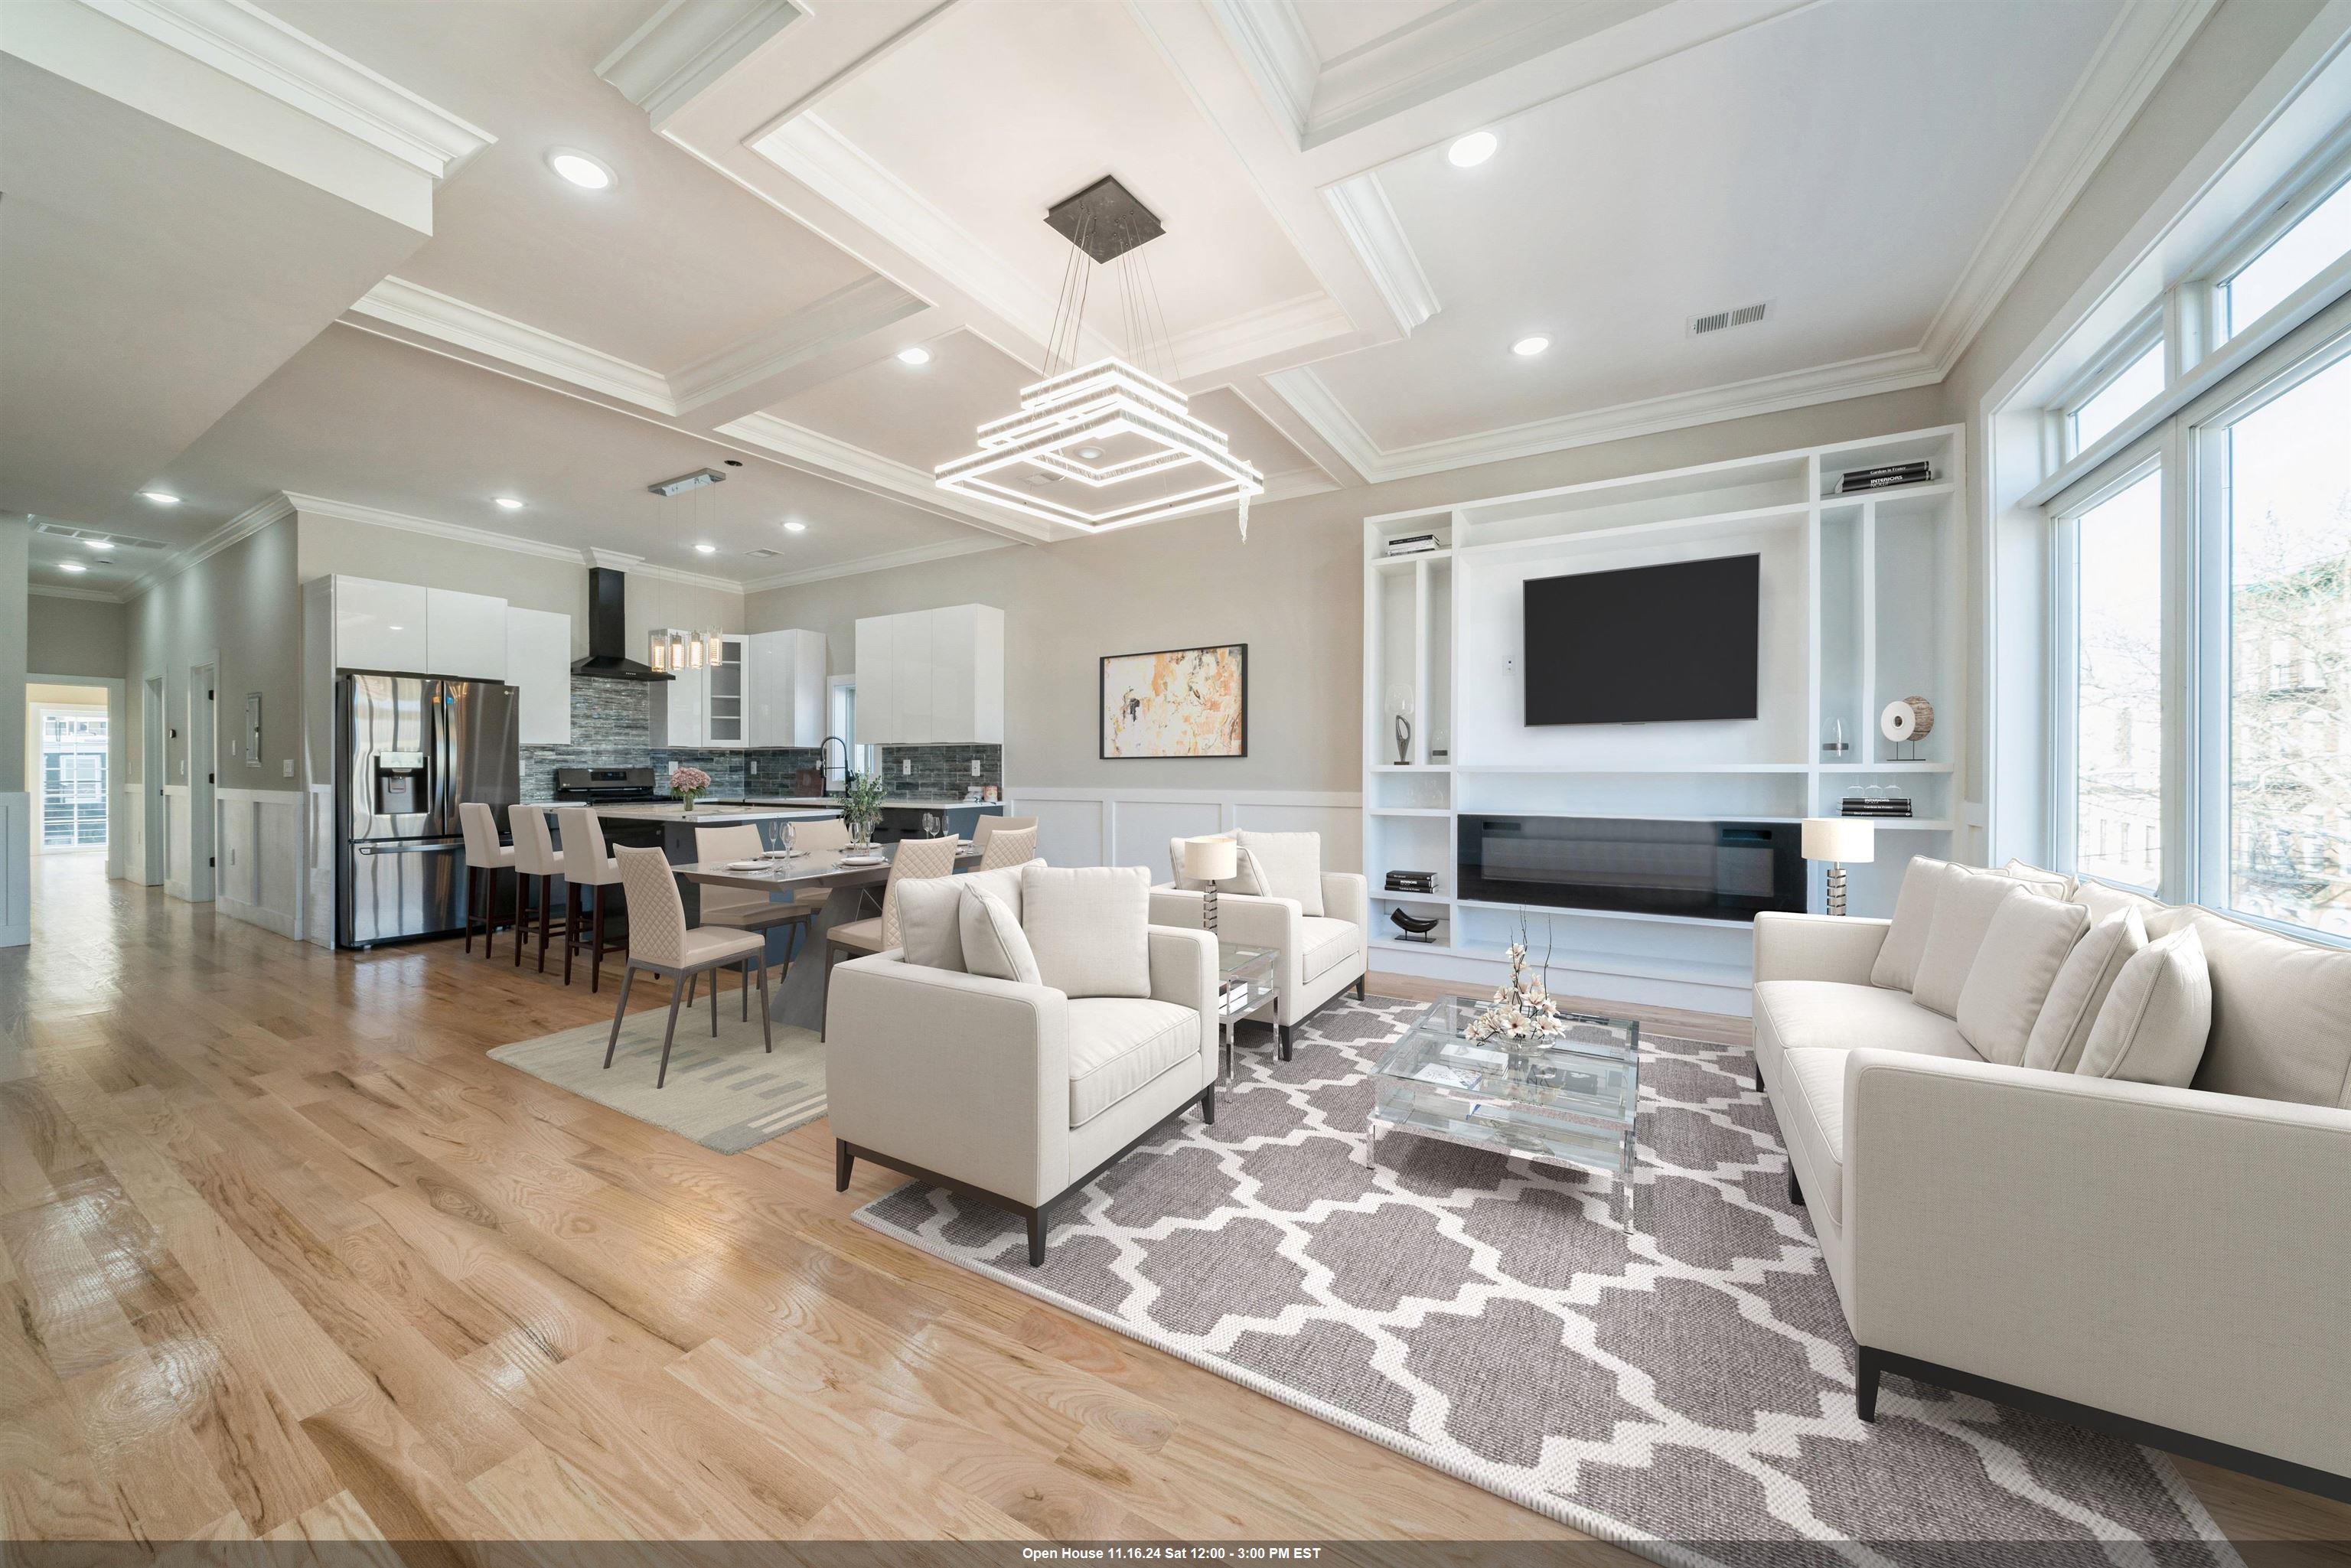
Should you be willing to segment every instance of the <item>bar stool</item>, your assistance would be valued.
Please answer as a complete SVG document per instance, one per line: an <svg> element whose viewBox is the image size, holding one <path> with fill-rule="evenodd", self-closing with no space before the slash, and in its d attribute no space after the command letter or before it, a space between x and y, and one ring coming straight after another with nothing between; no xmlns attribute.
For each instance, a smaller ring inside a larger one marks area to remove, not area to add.
<svg viewBox="0 0 2351 1568"><path fill-rule="evenodd" d="M757 965L765 1048L772 1053L772 1023L767 1006L767 965L764 938L756 933L708 927L687 928L674 869L661 850L622 847L616 851L630 911L632 938L603 1067L611 1067L634 974L640 970L672 978L673 991L656 1087L664 1087L679 1011L690 978L730 966L744 968L747 987L751 966ZM717 983L714 972L711 997L711 1031L717 1036Z"/></svg>
<svg viewBox="0 0 2351 1568"><path fill-rule="evenodd" d="M515 842L517 878L516 910L516 966L520 966L522 941L534 923L538 937L538 971L545 973L547 946L551 928L551 882L564 875L564 854L554 848L545 808L517 806L508 811ZM532 877L538 878L536 923L525 917L524 882ZM568 942L571 934L568 923L564 932Z"/></svg>
<svg viewBox="0 0 2351 1568"><path fill-rule="evenodd" d="M483 931L485 958L490 956L495 933L495 879L498 871L514 869L517 851L502 841L492 808L484 802L465 801L458 805L467 871L467 911L465 922L465 951L470 954L475 920L478 916Z"/></svg>
<svg viewBox="0 0 2351 1568"><path fill-rule="evenodd" d="M566 806L557 810L567 884L565 984L570 983L572 956L581 944L569 934L580 925L581 889L588 889L591 994L600 988L601 958L610 945L625 950L626 941L608 945L605 933L606 906L610 891L622 883L618 862L610 856L596 812L591 808Z"/></svg>
<svg viewBox="0 0 2351 1568"><path fill-rule="evenodd" d="M883 893L881 915L835 925L826 935L823 997L829 1002L830 972L841 953L853 956L883 952L900 944L896 893L903 880L938 878L953 874L960 841L951 835L931 840L902 840L895 845Z"/></svg>
<svg viewBox="0 0 2351 1568"><path fill-rule="evenodd" d="M778 984L789 976L789 966L812 921L816 906L790 902L774 902L762 894L705 883L700 889L700 925L756 932L763 936L776 926L795 926ZM746 823L695 828L696 860L709 864L759 858L765 847L758 827Z"/></svg>

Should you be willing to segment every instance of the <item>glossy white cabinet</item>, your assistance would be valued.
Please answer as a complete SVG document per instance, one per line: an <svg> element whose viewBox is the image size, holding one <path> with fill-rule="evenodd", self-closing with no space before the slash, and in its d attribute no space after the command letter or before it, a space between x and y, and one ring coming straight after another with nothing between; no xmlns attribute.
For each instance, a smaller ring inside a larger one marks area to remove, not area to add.
<svg viewBox="0 0 2351 1568"><path fill-rule="evenodd" d="M859 620L857 623L858 739L862 744L1001 743L1003 737L1003 615L996 607L969 604Z"/></svg>
<svg viewBox="0 0 2351 1568"><path fill-rule="evenodd" d="M825 732L827 642L822 632L796 629L750 633L744 672L749 706L748 746L813 747L820 744Z"/></svg>
<svg viewBox="0 0 2351 1568"><path fill-rule="evenodd" d="M429 664L430 646L427 627L430 591L423 587L337 575L332 580L334 623L334 664L337 668L419 674L441 674Z"/></svg>
<svg viewBox="0 0 2351 1568"><path fill-rule="evenodd" d="M435 675L503 681L507 678L507 601L497 597L434 588L427 590L427 646L425 672Z"/></svg>
<svg viewBox="0 0 2351 1568"><path fill-rule="evenodd" d="M509 606L506 609L507 681L518 690L518 735L522 745L566 745L571 739L571 616Z"/></svg>

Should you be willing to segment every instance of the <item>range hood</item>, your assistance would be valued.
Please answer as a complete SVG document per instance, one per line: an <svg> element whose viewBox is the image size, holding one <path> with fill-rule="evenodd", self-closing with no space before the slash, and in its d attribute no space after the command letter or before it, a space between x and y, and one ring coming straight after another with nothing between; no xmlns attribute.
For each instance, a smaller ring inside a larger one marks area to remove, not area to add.
<svg viewBox="0 0 2351 1568"><path fill-rule="evenodd" d="M674 677L628 656L625 612L625 574L617 570L598 567L590 569L589 655L571 666L574 677L643 682L666 682Z"/></svg>

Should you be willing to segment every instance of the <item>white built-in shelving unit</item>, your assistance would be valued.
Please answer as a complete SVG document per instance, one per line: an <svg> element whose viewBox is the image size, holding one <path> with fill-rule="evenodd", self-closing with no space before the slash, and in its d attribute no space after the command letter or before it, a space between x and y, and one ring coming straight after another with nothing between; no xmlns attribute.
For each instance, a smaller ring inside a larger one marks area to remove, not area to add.
<svg viewBox="0 0 2351 1568"><path fill-rule="evenodd" d="M1915 818L1878 821L1876 862L1850 869L1854 913L1887 914L1911 853L1950 854L1960 810L1954 768L1961 749L1963 427L1950 426L1369 517L1364 521L1364 854L1372 891L1375 965L1488 984L1523 920L1560 988L1740 1012L1751 975L1751 925L1743 921L1494 904L1455 898L1459 817L1479 813L1788 822L1836 812L1848 789L1894 785L1914 800ZM1628 726L1528 727L1522 723L1520 584L1533 578L1746 553L1761 557L1762 591L1757 719ZM1876 722L1887 701L1917 694L1936 704L1936 725L1913 760L1896 760ZM1861 496L1833 494L1844 471L1922 458L1932 464L1933 481ZM1399 941L1388 915L1395 908L1440 920L1434 946ZM1383 886L1390 869L1436 870L1437 896L1390 894ZM1438 536L1435 552L1387 558L1388 540L1422 532ZM1414 729L1408 760L1396 759L1394 716L1408 698ZM1840 759L1823 751L1832 721L1842 719L1851 751ZM1821 907L1821 874L1811 867L1813 907Z"/></svg>

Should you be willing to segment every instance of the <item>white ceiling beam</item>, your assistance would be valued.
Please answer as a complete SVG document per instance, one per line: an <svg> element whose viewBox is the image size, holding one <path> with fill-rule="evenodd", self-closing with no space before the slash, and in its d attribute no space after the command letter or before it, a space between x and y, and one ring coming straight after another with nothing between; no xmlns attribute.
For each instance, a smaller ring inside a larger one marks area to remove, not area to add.
<svg viewBox="0 0 2351 1568"><path fill-rule="evenodd" d="M651 16L597 65L595 74L647 113L656 131L696 97L808 13L791 0L754 0L731 5L725 0L666 0Z"/></svg>
<svg viewBox="0 0 2351 1568"><path fill-rule="evenodd" d="M755 413L716 428L715 434L756 449L776 462L938 514L1014 542L1040 544L1060 537L1049 525L982 505L937 487L933 475L765 413Z"/></svg>
<svg viewBox="0 0 2351 1568"><path fill-rule="evenodd" d="M881 357L883 350L875 335L893 327L904 328L913 338L927 336L921 319L932 311L925 302L879 276L868 276L793 312L762 330L680 368L668 377L669 391L681 416L712 426L774 404Z"/></svg>

